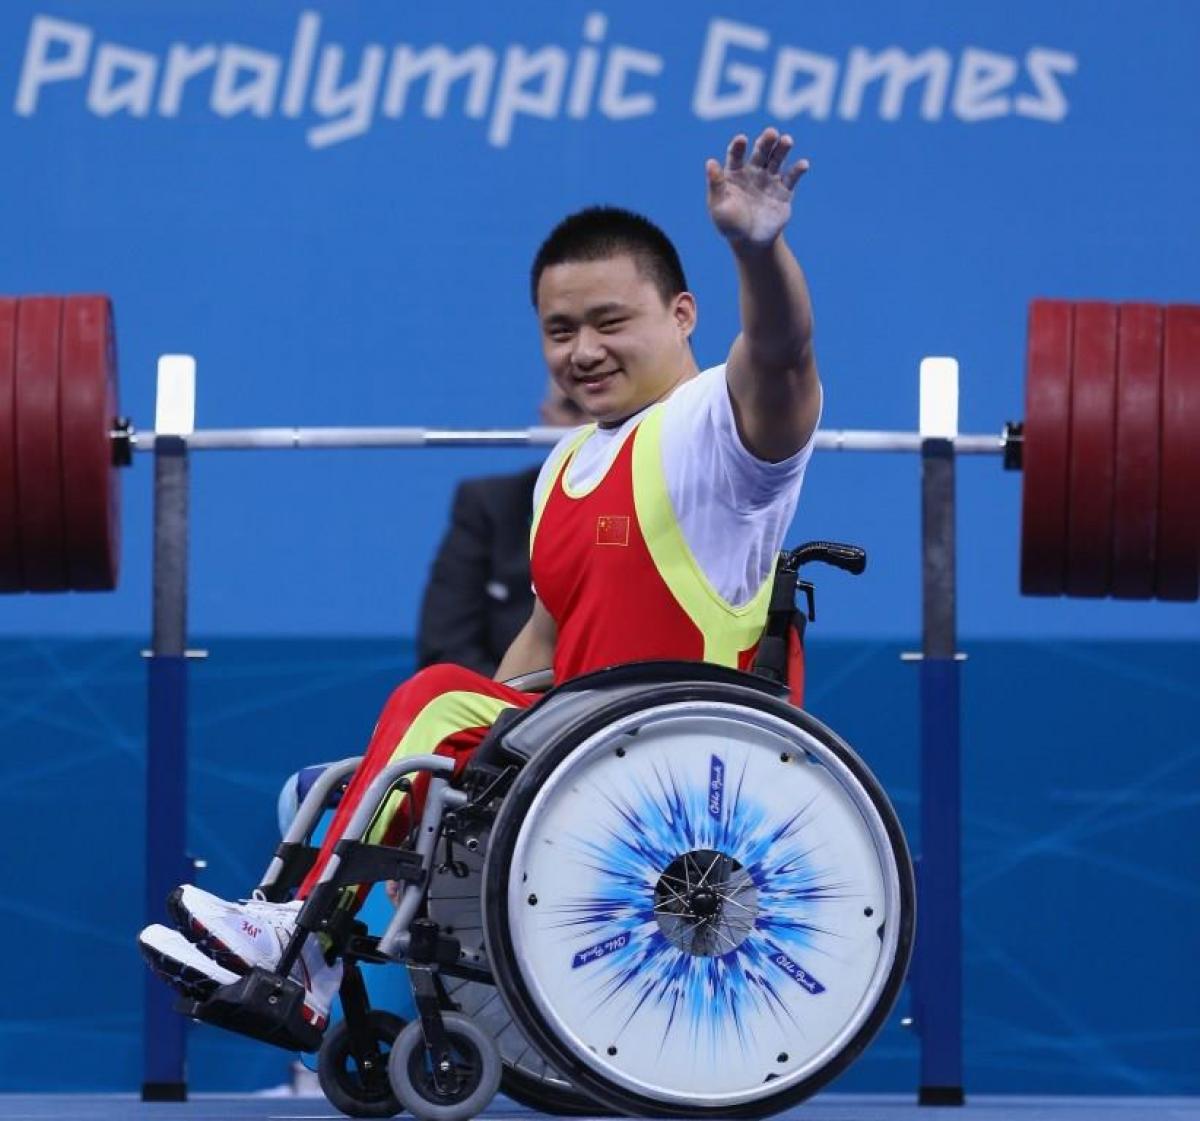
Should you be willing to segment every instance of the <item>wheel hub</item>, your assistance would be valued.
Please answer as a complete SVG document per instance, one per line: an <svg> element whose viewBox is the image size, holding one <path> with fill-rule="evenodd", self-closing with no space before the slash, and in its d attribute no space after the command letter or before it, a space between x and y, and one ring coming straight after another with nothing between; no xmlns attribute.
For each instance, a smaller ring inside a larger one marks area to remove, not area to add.
<svg viewBox="0 0 1200 1121"><path fill-rule="evenodd" d="M758 911L757 901L758 893L753 880L737 860L715 850L698 849L676 857L661 874L654 888L654 911L660 929L670 942L685 953L702 956L720 956L735 951L752 931Z"/></svg>

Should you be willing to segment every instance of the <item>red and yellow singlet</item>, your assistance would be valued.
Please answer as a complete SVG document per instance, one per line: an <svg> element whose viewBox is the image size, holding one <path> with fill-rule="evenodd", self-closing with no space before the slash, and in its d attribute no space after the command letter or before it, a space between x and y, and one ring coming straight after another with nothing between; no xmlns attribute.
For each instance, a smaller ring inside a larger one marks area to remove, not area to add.
<svg viewBox="0 0 1200 1121"><path fill-rule="evenodd" d="M531 538L531 565L536 592L558 626L554 673L557 682L600 668L640 660L669 659L702 660L745 669L765 623L771 583L769 576L750 600L742 606L731 605L713 587L690 551L673 510L662 466L661 432L664 405L653 405L625 435L607 471L591 486L575 491L567 482L571 460L595 427L586 427L563 451L535 513Z"/></svg>

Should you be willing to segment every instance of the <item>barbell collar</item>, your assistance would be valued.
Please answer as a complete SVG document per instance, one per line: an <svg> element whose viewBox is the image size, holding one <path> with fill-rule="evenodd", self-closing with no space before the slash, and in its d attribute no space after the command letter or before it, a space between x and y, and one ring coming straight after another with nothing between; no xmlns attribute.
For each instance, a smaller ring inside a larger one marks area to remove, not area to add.
<svg viewBox="0 0 1200 1121"><path fill-rule="evenodd" d="M132 464L132 455L136 441L136 434L131 420L126 417L118 417L114 422L110 435L112 449L111 460L113 467L126 467Z"/></svg>
<svg viewBox="0 0 1200 1121"><path fill-rule="evenodd" d="M1019 471L1023 467L1024 426L1022 422L1010 422L1005 423L1002 438L1003 466L1006 471Z"/></svg>

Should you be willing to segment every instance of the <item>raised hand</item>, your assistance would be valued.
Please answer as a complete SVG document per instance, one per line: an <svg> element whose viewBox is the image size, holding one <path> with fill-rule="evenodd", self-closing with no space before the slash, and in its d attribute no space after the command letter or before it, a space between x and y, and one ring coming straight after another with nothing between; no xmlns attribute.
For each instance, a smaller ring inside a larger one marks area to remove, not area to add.
<svg viewBox="0 0 1200 1121"><path fill-rule="evenodd" d="M708 209L719 232L735 246L765 247L771 244L783 229L790 217L792 196L796 184L809 168L809 161L801 158L785 170L783 166L794 144L793 138L770 127L761 131L747 160L748 138L741 134L735 136L728 146L724 167L711 157L706 163Z"/></svg>

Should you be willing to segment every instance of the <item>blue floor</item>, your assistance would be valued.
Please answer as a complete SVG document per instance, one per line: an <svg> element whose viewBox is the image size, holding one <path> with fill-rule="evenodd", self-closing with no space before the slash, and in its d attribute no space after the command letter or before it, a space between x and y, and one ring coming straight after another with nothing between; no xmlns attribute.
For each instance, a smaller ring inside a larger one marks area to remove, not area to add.
<svg viewBox="0 0 1200 1121"><path fill-rule="evenodd" d="M961 1109L916 1106L908 1096L826 1094L778 1116L785 1121L949 1121L961 1118L965 1121L1200 1121L1200 1098L1130 1097L1020 1097L978 1096ZM141 1121L336 1121L344 1117L320 1098L279 1098L197 1095L187 1102L146 1104L129 1095L0 1095L0 1119L7 1121L121 1121L127 1118ZM493 1121L511 1118L529 1119L542 1116L499 1097L483 1116Z"/></svg>

